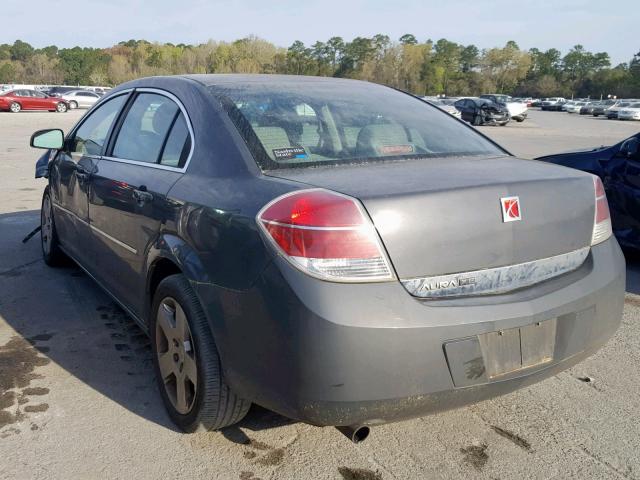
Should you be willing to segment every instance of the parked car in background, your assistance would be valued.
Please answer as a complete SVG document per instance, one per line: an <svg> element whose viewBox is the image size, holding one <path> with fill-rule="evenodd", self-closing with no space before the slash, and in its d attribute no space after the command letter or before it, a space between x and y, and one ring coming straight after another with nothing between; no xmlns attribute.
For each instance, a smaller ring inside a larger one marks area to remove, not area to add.
<svg viewBox="0 0 640 480"><path fill-rule="evenodd" d="M617 100L604 100L595 105L592 111L592 116L596 117L607 114L608 109L619 103Z"/></svg>
<svg viewBox="0 0 640 480"><path fill-rule="evenodd" d="M618 120L640 120L640 102L635 102L637 103L633 103L627 107L623 108L618 111Z"/></svg>
<svg viewBox="0 0 640 480"><path fill-rule="evenodd" d="M57 86L49 88L43 92L52 97L60 97L64 94L71 91L78 90L78 87L62 86Z"/></svg>
<svg viewBox="0 0 640 480"><path fill-rule="evenodd" d="M601 147L586 151L571 152L541 157L536 159L581 170L597 175L602 181L608 199L614 233L622 245L631 248L640 249L640 133L612 146Z"/></svg>
<svg viewBox="0 0 640 480"><path fill-rule="evenodd" d="M597 102L588 102L584 105L581 108L579 112L580 115L592 115L594 108L599 105L599 102L595 101Z"/></svg>
<svg viewBox="0 0 640 480"><path fill-rule="evenodd" d="M588 102L580 101L570 101L565 104L564 108L567 113L580 113L580 109Z"/></svg>
<svg viewBox="0 0 640 480"><path fill-rule="evenodd" d="M428 97L423 97L423 99L452 115L457 118L461 118L461 112L454 106L455 100L450 100Z"/></svg>
<svg viewBox="0 0 640 480"><path fill-rule="evenodd" d="M624 108L628 107L640 100L629 99L625 99L620 101L615 105L611 107L607 110L606 115L608 119L617 119L619 111Z"/></svg>
<svg viewBox="0 0 640 480"><path fill-rule="evenodd" d="M479 98L463 98L456 101L454 105L461 113L461 118L466 121L476 126L485 125L496 125L505 126L510 120L510 115L506 106L499 104L487 99Z"/></svg>
<svg viewBox="0 0 640 480"><path fill-rule="evenodd" d="M506 106L512 119L518 122L523 122L527 116L527 106L524 102L518 101L513 101L511 96L500 94L484 94L479 96L482 98L487 99L499 104Z"/></svg>
<svg viewBox="0 0 640 480"><path fill-rule="evenodd" d="M25 110L26 111L32 110L55 111L62 113L66 112L69 108L68 103L62 99L50 97L41 92L33 90L21 89L17 90L12 90L0 93L0 111L9 111L15 113Z"/></svg>
<svg viewBox="0 0 640 480"><path fill-rule="evenodd" d="M112 89L109 87L86 87L86 91L87 90L94 92L100 96L102 96L109 92Z"/></svg>
<svg viewBox="0 0 640 480"><path fill-rule="evenodd" d="M151 355L159 392L171 419L184 431L219 429L242 420L253 401L284 416L316 425L340 425L355 440L364 438L370 426L458 407L506 393L555 375L597 351L619 327L624 305L626 263L612 232L601 181L584 172L514 157L487 138L424 101L381 85L343 79L268 75L197 75L139 79L122 85L101 99L65 137L60 129L36 132L30 145L51 150L41 211L41 243L44 262L56 266L68 253L151 335ZM507 109L485 99L473 99L483 115L508 115Z"/></svg>
<svg viewBox="0 0 640 480"><path fill-rule="evenodd" d="M66 92L61 95L61 98L68 102L69 106L73 109L80 108L88 108L92 106L100 99L100 95L96 93L86 90L71 90L73 91Z"/></svg>
<svg viewBox="0 0 640 480"><path fill-rule="evenodd" d="M546 111L560 111L563 104L567 102L564 98L560 97L552 97L542 101L540 106L541 110Z"/></svg>

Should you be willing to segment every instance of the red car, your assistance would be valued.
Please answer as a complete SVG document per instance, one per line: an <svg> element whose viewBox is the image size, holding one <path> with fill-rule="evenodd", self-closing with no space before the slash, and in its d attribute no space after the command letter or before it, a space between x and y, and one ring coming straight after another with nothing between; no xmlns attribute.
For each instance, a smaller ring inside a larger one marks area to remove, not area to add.
<svg viewBox="0 0 640 480"><path fill-rule="evenodd" d="M69 107L67 102L59 98L49 97L42 93L34 90L22 89L8 91L0 94L0 111L9 111L17 113L23 110L37 110L56 111L62 113L68 111Z"/></svg>

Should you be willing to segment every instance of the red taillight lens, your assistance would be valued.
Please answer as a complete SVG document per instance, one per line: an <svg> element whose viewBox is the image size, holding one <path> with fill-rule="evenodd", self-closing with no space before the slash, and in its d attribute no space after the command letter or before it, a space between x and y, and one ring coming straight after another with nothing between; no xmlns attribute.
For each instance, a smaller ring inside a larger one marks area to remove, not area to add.
<svg viewBox="0 0 640 480"><path fill-rule="evenodd" d="M609 209L604 188L602 183L599 177L594 176L595 204L595 212L594 225L591 244L595 245L608 239L612 234L612 229Z"/></svg>
<svg viewBox="0 0 640 480"><path fill-rule="evenodd" d="M268 204L257 216L258 223L277 247L294 265L308 273L328 280L341 281L376 281L389 280L393 278L390 267L373 226L355 199L329 191L316 189L300 191L280 197Z"/></svg>

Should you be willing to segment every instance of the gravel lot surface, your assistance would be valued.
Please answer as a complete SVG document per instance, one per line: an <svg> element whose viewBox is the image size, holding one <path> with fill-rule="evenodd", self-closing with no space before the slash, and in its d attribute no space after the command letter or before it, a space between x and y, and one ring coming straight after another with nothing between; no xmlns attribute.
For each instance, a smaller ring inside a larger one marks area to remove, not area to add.
<svg viewBox="0 0 640 480"><path fill-rule="evenodd" d="M27 147L29 135L38 128L59 127L68 130L83 113L76 111L65 114L36 113L0 114L0 479L157 479L351 479L366 480L385 479L478 478L495 479L640 478L640 382L640 260L629 258L627 295L623 323L617 334L600 352L574 368L541 383L506 396L447 413L375 428L366 443L353 445L333 428L318 428L288 420L256 406L240 425L221 432L187 435L177 432L164 412L152 375L149 345L142 332L78 268L49 269L41 261L38 237L23 245L20 240L39 224L40 197L46 181L32 179L38 152ZM482 131L519 156L528 157L616 142L640 130L640 123L611 121L552 112L532 111L529 120L504 127L481 127Z"/></svg>

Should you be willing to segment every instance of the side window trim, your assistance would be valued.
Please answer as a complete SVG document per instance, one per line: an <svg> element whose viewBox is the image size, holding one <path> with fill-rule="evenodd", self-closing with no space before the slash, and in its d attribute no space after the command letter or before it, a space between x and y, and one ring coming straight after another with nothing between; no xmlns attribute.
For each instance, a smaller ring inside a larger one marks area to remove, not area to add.
<svg viewBox="0 0 640 480"><path fill-rule="evenodd" d="M104 101L99 101L88 111L77 125L67 134L65 138L63 150L67 151L68 143L72 138L74 138L77 132L93 113L104 104L120 96L125 95L130 96L125 102L116 116L116 120L111 125L106 137L105 144L104 144L100 155L87 155L94 158L98 158L104 155L106 151L106 147L110 144L114 127L119 121L122 116L123 112L127 107L130 102L130 100L132 89L127 89L117 94L104 99Z"/></svg>
<svg viewBox="0 0 640 480"><path fill-rule="evenodd" d="M161 162L164 155L165 149L177 120L182 112L178 108L178 110L175 114L167 131L167 133L163 141L162 145L155 163L161 166Z"/></svg>
<svg viewBox="0 0 640 480"><path fill-rule="evenodd" d="M174 95L167 91L156 88L141 87L132 89L133 93L121 111L117 120L113 125L109 135L108 143L104 144L109 148L103 150L102 158L106 160L158 169L184 173L187 169L192 159L195 148L195 137L190 118L182 102ZM175 117L168 132L159 156L156 163L144 162L118 158L112 156L114 145L125 118L137 96L139 93L152 93L164 96L173 101L178 107L178 113ZM190 140L190 150L183 167L175 167L164 165L159 163L162 157L166 143L177 118L179 118L179 112L184 116Z"/></svg>

